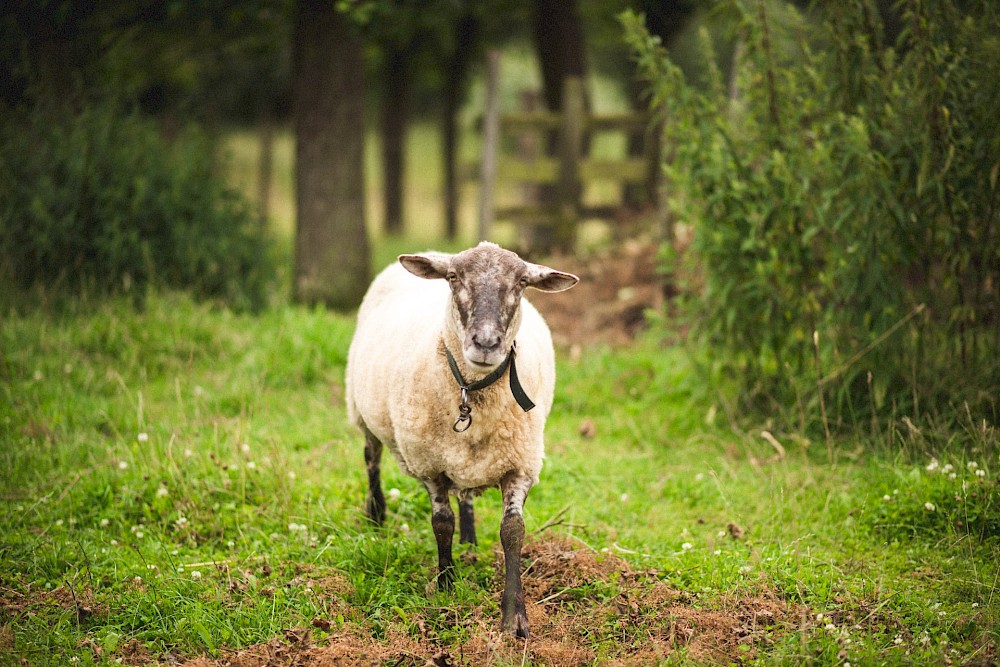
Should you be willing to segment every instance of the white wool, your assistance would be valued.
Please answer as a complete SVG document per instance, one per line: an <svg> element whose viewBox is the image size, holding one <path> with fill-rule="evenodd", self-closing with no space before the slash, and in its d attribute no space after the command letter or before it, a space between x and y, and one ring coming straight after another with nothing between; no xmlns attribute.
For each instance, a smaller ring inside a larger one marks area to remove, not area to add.
<svg viewBox="0 0 1000 667"><path fill-rule="evenodd" d="M521 299L522 320L516 335L516 366L519 380L536 407L525 414L511 395L507 374L489 387L469 394L473 423L467 431L457 434L452 427L459 414L460 390L444 356L442 342L451 350L467 383L486 375L472 370L461 357L458 339L448 326L450 291L445 280L428 280L414 276L398 264L393 264L375 278L359 310L357 328L349 352L346 373L346 400L349 419L360 427L364 426L394 454L404 472L423 480L432 480L444 474L453 482L457 494L497 486L505 475L516 470L537 482L544 454L543 429L552 404L555 375L554 356L549 328L528 300Z"/></svg>

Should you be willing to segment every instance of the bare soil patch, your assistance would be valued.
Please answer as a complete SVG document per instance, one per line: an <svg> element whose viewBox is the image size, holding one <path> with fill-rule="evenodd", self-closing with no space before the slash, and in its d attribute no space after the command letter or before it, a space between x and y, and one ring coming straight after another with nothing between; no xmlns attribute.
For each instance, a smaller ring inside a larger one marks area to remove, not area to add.
<svg viewBox="0 0 1000 667"><path fill-rule="evenodd" d="M627 345L646 325L644 314L647 309L659 309L664 303L664 278L658 271L658 245L650 241L630 240L609 247L587 257L557 256L543 260L551 267L577 275L581 279L579 284L565 292L534 297L532 302L548 322L555 342L562 346L602 343L613 345Z"/></svg>
<svg viewBox="0 0 1000 667"><path fill-rule="evenodd" d="M497 611L492 607L479 607L453 621L469 638L459 644L443 642L415 609L409 629L392 627L378 640L362 624L349 622L318 640L311 629L291 629L268 643L229 653L218 659L200 657L185 663L189 667L298 667L391 665L448 666L532 662L538 664L566 666L591 664L596 660L611 665L645 665L657 662L682 649L693 659L714 663L739 662L751 658L776 635L794 629L803 611L774 596L726 598L707 604L691 594L674 589L654 571L636 570L614 553L597 553L569 538L551 537L528 542L524 551L524 581L532 637L521 641L500 632ZM503 578L498 575L494 597L499 600ZM494 559L498 573L503 566L499 549ZM312 625L325 630L321 621Z"/></svg>

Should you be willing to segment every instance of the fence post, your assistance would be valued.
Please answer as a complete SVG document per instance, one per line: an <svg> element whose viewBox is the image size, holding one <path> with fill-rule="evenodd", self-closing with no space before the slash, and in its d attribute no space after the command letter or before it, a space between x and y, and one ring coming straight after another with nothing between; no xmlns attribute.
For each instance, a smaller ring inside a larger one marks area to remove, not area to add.
<svg viewBox="0 0 1000 667"><path fill-rule="evenodd" d="M481 177L479 219L479 240L489 240L494 214L494 193L499 145L499 68L500 52L492 49L487 55L486 90L486 104L483 135L483 155L481 169Z"/></svg>
<svg viewBox="0 0 1000 667"><path fill-rule="evenodd" d="M559 151L560 164L558 188L558 214L555 232L555 245L562 250L571 250L574 243L579 210L581 192L580 175L580 162L585 120L585 111L583 81L578 77L569 77L564 80L563 89L562 120Z"/></svg>

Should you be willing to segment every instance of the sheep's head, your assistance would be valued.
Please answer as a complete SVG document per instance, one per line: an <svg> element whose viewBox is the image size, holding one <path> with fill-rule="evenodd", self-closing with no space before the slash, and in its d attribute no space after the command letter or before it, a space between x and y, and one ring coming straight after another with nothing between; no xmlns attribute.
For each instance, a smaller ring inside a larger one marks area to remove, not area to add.
<svg viewBox="0 0 1000 667"><path fill-rule="evenodd" d="M518 255L491 243L483 242L477 246L457 254L430 253L400 256L399 261L408 271L422 278L448 280L452 294L452 312L451 323L462 344L462 354L470 365L484 371L496 367L504 360L520 326L521 316L521 296L527 287L549 292L559 292L570 288L579 281L576 276L522 260Z"/></svg>

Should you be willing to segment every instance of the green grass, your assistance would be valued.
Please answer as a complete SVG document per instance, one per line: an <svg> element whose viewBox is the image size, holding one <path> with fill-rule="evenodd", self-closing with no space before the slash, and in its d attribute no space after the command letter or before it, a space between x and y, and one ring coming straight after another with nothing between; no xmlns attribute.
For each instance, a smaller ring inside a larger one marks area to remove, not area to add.
<svg viewBox="0 0 1000 667"><path fill-rule="evenodd" d="M433 643L457 658L468 641L487 635L499 621L496 554L499 497L490 491L477 503L480 544L460 566L460 582L452 595L427 592L436 563L426 493L389 461L384 467L385 488L395 490L384 529L372 529L361 516L365 485L361 440L347 424L341 398L343 369L353 319L319 310L283 306L258 316L232 315L169 293L151 296L141 314L117 302L61 313L12 316L2 321L0 398L0 664L139 663L223 652L280 639L289 628L309 628L319 646L351 630L388 646L401 637ZM988 664L998 656L1000 531L998 437L992 427L971 423L940 435L903 426L878 440L855 438L838 444L833 464L822 445L777 433L783 452L760 437L723 426L713 406L714 397L683 351L646 341L630 349L587 348L577 361L560 355L556 405L547 430L547 465L525 508L528 532L553 524L534 539L565 537L607 565L617 556L683 596L682 609L707 613L767 598L788 607L789 619L751 637L739 658L760 664ZM604 608L636 584L614 574L566 584L558 608L577 625L572 639L595 657L628 661L628 642L662 631L664 620L649 606L627 623ZM671 662L698 662L694 649L678 646ZM527 662L546 662L543 643L529 644ZM746 531L739 541L729 536L729 523ZM592 422L594 437L580 435L583 422ZM537 626L538 643L551 631Z"/></svg>

